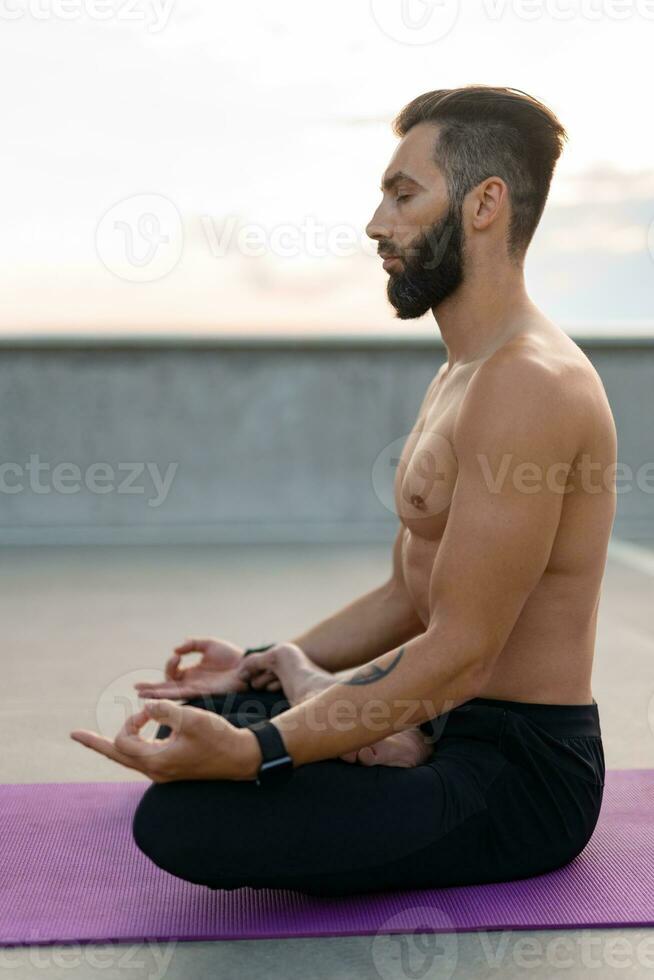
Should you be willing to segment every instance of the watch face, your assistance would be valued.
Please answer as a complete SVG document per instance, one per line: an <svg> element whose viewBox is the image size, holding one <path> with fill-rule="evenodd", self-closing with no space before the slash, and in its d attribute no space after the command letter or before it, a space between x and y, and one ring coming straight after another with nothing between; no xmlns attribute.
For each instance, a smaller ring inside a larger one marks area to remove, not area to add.
<svg viewBox="0 0 654 980"><path fill-rule="evenodd" d="M293 763L291 757L287 755L278 758L263 762L260 767L256 781L258 785L280 785L286 782L293 773Z"/></svg>

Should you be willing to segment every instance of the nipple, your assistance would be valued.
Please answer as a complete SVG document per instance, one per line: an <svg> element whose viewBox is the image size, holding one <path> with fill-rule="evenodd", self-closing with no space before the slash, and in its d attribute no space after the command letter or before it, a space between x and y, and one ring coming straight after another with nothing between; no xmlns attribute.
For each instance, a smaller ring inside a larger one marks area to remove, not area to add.
<svg viewBox="0 0 654 980"><path fill-rule="evenodd" d="M424 509L425 505L425 501L421 496L417 494L413 494L410 498L410 503L418 509Z"/></svg>

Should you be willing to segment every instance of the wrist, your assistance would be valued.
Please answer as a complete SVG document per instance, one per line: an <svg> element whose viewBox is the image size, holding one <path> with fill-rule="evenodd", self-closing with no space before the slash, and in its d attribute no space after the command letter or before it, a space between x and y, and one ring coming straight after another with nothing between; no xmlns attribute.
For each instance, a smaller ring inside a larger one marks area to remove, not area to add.
<svg viewBox="0 0 654 980"><path fill-rule="evenodd" d="M254 647L249 647L244 650L242 656L246 656L251 653L262 652L272 648L273 647L279 645L276 641L262 646Z"/></svg>
<svg viewBox="0 0 654 980"><path fill-rule="evenodd" d="M256 780L262 761L262 754L258 739L255 735L249 728L245 727L238 730L240 743L239 762L238 770L239 774L236 778L240 780Z"/></svg>

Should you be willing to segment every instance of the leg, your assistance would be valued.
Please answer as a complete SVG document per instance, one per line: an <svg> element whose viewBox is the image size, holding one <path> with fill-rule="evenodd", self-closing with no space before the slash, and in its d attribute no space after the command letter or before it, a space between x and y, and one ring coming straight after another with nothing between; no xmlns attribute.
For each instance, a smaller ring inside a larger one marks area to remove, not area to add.
<svg viewBox="0 0 654 980"><path fill-rule="evenodd" d="M182 879L216 889L256 888L289 889L316 895L333 896L393 889L429 888L512 880L551 871L572 860L586 845L598 816L601 793L591 761L598 756L595 740L543 739L543 730L524 723L518 734L515 720L505 725L512 713L498 708L464 706L452 711L438 743L433 761L413 768L353 765L336 758L299 766L286 786L264 790L251 781L181 781L149 785L134 814L133 833L137 845L157 866Z"/></svg>
<svg viewBox="0 0 654 980"><path fill-rule="evenodd" d="M433 797L437 784L433 771L425 766L413 770L387 767L362 768L336 759L301 767L283 790L262 790L252 782L218 781L187 781L149 786L134 816L133 831L137 846L158 865L178 877L215 888L232 889L245 886L287 888L325 895L387 888L394 872L399 883L409 871L404 857L396 861L396 868L377 867L379 841L374 836L388 802L387 781L395 775L397 788L391 794L401 803L396 813L386 815L387 831L400 854L415 846L416 828L406 831L403 814L412 794L415 799L412 809L422 827L420 838L424 841L433 837L433 820L424 804L425 793ZM220 713L238 728L291 707L281 692L256 691L200 696L184 703ZM352 870L353 857L368 853L369 869L360 871ZM155 737L164 738L171 732L167 726L160 726ZM348 799L349 810L343 811L342 799ZM418 858L415 873L424 871ZM265 830L262 834L262 810L265 815ZM347 839L349 826L356 833Z"/></svg>
<svg viewBox="0 0 654 980"><path fill-rule="evenodd" d="M299 767L286 787L264 791L252 782L220 781L192 781L150 785L141 799L134 818L133 831L136 844L157 865L175 876L216 889L234 889L242 887L287 889L325 896L434 885L439 862L441 873L455 871L448 840L447 809L438 776L428 765L411 768L354 766L341 760L327 760ZM464 860L480 831L474 815L459 827L456 854ZM450 854L449 870L442 864Z"/></svg>

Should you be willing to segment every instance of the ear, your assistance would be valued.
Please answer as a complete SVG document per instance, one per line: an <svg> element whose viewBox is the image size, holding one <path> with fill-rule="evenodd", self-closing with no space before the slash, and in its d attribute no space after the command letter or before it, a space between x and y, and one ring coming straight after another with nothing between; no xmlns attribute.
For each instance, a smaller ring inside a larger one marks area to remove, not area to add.
<svg viewBox="0 0 654 980"><path fill-rule="evenodd" d="M478 230L483 230L490 226L498 217L508 203L508 187L501 178L493 176L488 178L479 184L472 193L472 226Z"/></svg>

